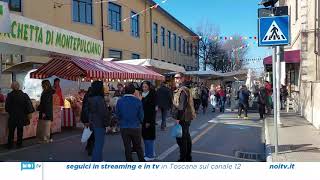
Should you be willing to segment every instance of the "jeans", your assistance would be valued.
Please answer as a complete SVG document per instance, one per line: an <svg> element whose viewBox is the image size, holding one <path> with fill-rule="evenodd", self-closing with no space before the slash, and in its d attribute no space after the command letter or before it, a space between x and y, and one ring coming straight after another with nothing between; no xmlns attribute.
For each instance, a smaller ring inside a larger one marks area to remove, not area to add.
<svg viewBox="0 0 320 180"><path fill-rule="evenodd" d="M242 113L242 109L244 112L245 117L248 117L248 104L244 103L239 103L239 107L238 114L240 117Z"/></svg>
<svg viewBox="0 0 320 180"><path fill-rule="evenodd" d="M11 127L9 127L8 141L8 145L10 148L13 144L15 129L17 129L17 145L20 146L22 145L23 133L23 127L13 126Z"/></svg>
<svg viewBox="0 0 320 180"><path fill-rule="evenodd" d="M265 104L259 104L259 109L260 119L263 119L264 118L265 110Z"/></svg>
<svg viewBox="0 0 320 180"><path fill-rule="evenodd" d="M103 161L103 151L105 136L105 128L94 128L93 131L95 140L94 145L92 157L92 161L95 162L99 162Z"/></svg>
<svg viewBox="0 0 320 180"><path fill-rule="evenodd" d="M222 99L220 98L219 102L220 108L220 112L224 112L225 110L225 100L223 97Z"/></svg>
<svg viewBox="0 0 320 180"><path fill-rule="evenodd" d="M132 148L136 151L140 162L144 162L144 155L141 143L142 136L141 129L139 128L123 128L119 131L121 131L121 135L123 140L124 148L125 146L125 151L126 161L131 162L133 162L132 153ZM133 147L131 146L132 144L133 146Z"/></svg>
<svg viewBox="0 0 320 180"><path fill-rule="evenodd" d="M156 157L155 156L155 140L144 140L145 150L145 157L152 158Z"/></svg>
<svg viewBox="0 0 320 180"><path fill-rule="evenodd" d="M161 128L165 128L166 126L166 122L168 110L164 108L160 108L161 112L162 118Z"/></svg>
<svg viewBox="0 0 320 180"><path fill-rule="evenodd" d="M192 149L192 142L189 129L190 127L190 122L180 121L179 123L182 127L182 137L180 138L176 138L178 146L179 146L180 152L180 157L179 161L182 162L191 162L192 160L192 155L191 157Z"/></svg>

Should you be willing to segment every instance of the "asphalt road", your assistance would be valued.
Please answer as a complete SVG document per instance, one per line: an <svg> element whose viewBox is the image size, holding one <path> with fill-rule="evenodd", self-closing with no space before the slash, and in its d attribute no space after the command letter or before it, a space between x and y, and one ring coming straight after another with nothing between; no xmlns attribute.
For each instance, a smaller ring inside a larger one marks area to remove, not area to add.
<svg viewBox="0 0 320 180"><path fill-rule="evenodd" d="M193 160L203 162L244 162L259 161L264 160L261 158L257 159L247 158L243 156L239 157L242 152L264 154L264 145L262 135L262 121L257 120L258 114L249 114L250 120L237 119L235 113L228 112L223 114L209 112L205 115L199 114L196 120L193 121L190 130L193 142ZM85 145L80 142L81 130L67 130L62 133L54 136L54 142L50 144L36 144L34 138L24 142L24 148L20 149L7 150L0 146L0 161L53 161L57 162L66 161L90 161L90 157L88 157L84 149ZM156 161L173 162L177 161L179 157L178 147L174 138L170 137L170 129L174 124L173 120L167 124L169 127L167 131L160 131L160 127L157 128L156 153L158 157ZM106 136L104 151L104 160L113 162L125 161L124 152L121 136L118 134Z"/></svg>

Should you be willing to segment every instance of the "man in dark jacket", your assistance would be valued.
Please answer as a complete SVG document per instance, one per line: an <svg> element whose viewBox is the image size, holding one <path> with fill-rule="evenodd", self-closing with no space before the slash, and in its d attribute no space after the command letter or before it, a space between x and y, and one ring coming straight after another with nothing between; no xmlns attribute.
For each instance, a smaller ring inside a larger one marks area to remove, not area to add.
<svg viewBox="0 0 320 180"><path fill-rule="evenodd" d="M166 126L166 122L168 110L171 109L172 105L172 94L171 90L167 87L166 87L165 83L162 83L160 88L158 90L156 94L156 100L158 108L160 108L161 113L162 117L161 130L165 130Z"/></svg>
<svg viewBox="0 0 320 180"><path fill-rule="evenodd" d="M260 120L261 119L265 118L264 117L265 112L265 108L267 101L267 97L265 88L262 85L258 91L257 95L256 95L258 99L259 109Z"/></svg>
<svg viewBox="0 0 320 180"><path fill-rule="evenodd" d="M144 113L143 106L141 100L134 96L136 90L135 86L130 82L125 88L125 94L122 98L118 100L116 107L116 114L119 119L121 135L124 143L126 160L129 162L133 162L132 153L132 144L135 151L136 151L140 162L145 162L141 141L142 137L141 125L143 121L144 117Z"/></svg>
<svg viewBox="0 0 320 180"><path fill-rule="evenodd" d="M23 134L23 128L24 126L29 124L28 114L34 112L34 108L33 107L30 99L28 95L24 93L20 90L20 86L18 82L13 82L11 86L12 90L8 95L6 99L5 106L6 112L10 113L9 114L8 129L9 127L8 142L8 149L11 149L13 145L13 141L15 129L17 128L17 148L21 148L22 144Z"/></svg>
<svg viewBox="0 0 320 180"><path fill-rule="evenodd" d="M241 118L242 110L243 110L245 115L244 119L248 119L248 111L249 103L250 91L248 91L246 85L242 85L241 89L238 92L239 105L238 114L238 118Z"/></svg>

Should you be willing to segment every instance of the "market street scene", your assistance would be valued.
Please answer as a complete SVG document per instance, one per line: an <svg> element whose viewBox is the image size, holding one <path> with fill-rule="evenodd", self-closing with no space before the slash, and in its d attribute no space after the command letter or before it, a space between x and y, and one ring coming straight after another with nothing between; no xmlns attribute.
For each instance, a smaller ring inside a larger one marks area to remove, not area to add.
<svg viewBox="0 0 320 180"><path fill-rule="evenodd" d="M320 162L320 98L316 93L320 88L320 49L319 0L248 0L242 1L226 0L222 1L214 0L102 0L0 0L0 162L192 162Z"/></svg>

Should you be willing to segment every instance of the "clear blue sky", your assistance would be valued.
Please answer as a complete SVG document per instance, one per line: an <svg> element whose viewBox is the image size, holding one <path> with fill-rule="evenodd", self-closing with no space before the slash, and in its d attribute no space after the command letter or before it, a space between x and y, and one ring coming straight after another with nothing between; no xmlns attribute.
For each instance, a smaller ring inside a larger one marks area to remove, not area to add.
<svg viewBox="0 0 320 180"><path fill-rule="evenodd" d="M161 0L156 0L156 2L160 3L160 6L165 9L188 27L195 29L202 22L207 21L217 26L222 36L230 36L236 34L244 36L257 36L257 9L259 8L258 4L261 0L167 0L167 3L161 4ZM247 58L251 58L264 57L268 55L269 50L265 48L258 48L256 44L255 46L250 48Z"/></svg>

